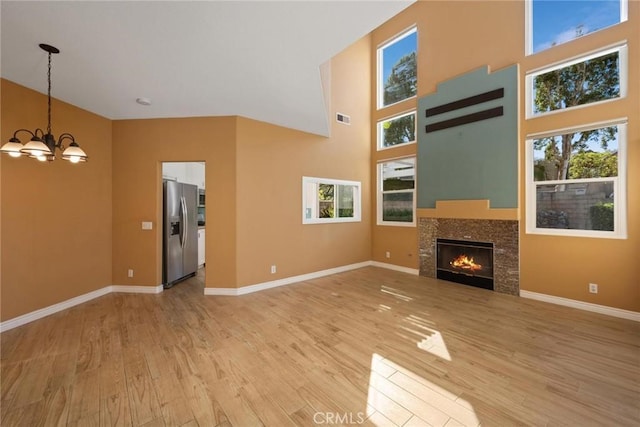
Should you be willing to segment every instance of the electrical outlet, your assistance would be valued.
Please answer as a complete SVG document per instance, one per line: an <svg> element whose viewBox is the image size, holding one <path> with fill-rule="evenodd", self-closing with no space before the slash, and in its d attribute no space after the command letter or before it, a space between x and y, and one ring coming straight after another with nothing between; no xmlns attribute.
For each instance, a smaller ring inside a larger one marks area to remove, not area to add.
<svg viewBox="0 0 640 427"><path fill-rule="evenodd" d="M128 269L128 273L127 273L129 278L135 277L134 276L134 270L132 269Z"/></svg>
<svg viewBox="0 0 640 427"><path fill-rule="evenodd" d="M277 269L276 265L272 265L271 268L271 274L275 274L277 270Z"/></svg>
<svg viewBox="0 0 640 427"><path fill-rule="evenodd" d="M592 293L597 294L598 292L598 285L593 283L589 283L589 292Z"/></svg>
<svg viewBox="0 0 640 427"><path fill-rule="evenodd" d="M391 253L388 251L386 251L385 256L388 260L391 256Z"/></svg>

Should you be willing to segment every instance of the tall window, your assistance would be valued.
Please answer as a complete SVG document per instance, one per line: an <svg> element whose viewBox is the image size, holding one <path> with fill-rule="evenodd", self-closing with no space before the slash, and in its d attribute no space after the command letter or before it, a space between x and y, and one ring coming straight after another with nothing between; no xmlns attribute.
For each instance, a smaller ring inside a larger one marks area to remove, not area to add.
<svg viewBox="0 0 640 427"><path fill-rule="evenodd" d="M415 170L416 158L412 157L383 162L378 165L378 225L415 225Z"/></svg>
<svg viewBox="0 0 640 427"><path fill-rule="evenodd" d="M378 122L378 129L377 133L378 137L378 149L384 149L407 143L413 143L417 140L415 136L416 130L416 115L415 110L411 112L397 116Z"/></svg>
<svg viewBox="0 0 640 427"><path fill-rule="evenodd" d="M626 124L623 120L602 125L582 127L562 132L553 132L534 136L527 141L527 232L532 233L596 237L626 238L626 184L625 180L626 154Z"/></svg>
<svg viewBox="0 0 640 427"><path fill-rule="evenodd" d="M527 117L533 116L553 111L567 109L583 105L624 97L626 93L627 45L621 45L536 71L527 75Z"/></svg>
<svg viewBox="0 0 640 427"><path fill-rule="evenodd" d="M417 92L417 63L416 59L417 49L417 33L415 27L388 42L378 48L378 108L385 107L415 96Z"/></svg>
<svg viewBox="0 0 640 427"><path fill-rule="evenodd" d="M309 177L303 177L303 224L334 222L359 222L361 219L361 182Z"/></svg>
<svg viewBox="0 0 640 427"><path fill-rule="evenodd" d="M572 40L627 20L627 0L574 0L570 1L562 0L529 0L527 11L528 27L527 42L527 54L535 53Z"/></svg>

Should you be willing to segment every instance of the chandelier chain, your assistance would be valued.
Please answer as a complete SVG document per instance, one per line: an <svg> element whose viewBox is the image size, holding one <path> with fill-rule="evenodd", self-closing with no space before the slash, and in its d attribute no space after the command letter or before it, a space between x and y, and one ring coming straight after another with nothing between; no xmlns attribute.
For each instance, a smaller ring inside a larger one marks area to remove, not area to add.
<svg viewBox="0 0 640 427"><path fill-rule="evenodd" d="M48 55L48 71L47 75L48 81L48 117L47 130L47 134L51 135L51 52L49 52Z"/></svg>

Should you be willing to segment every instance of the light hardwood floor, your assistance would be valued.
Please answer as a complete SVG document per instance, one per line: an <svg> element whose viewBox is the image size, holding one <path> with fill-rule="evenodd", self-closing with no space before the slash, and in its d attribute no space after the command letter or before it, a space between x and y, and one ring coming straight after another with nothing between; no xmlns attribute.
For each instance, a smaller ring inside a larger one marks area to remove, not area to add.
<svg viewBox="0 0 640 427"><path fill-rule="evenodd" d="M640 326L635 322L371 267L238 297L204 297L202 276L194 278L158 295L112 294L1 334L1 426L70 425L197 426L265 426L350 424L411 426L428 425L453 427L462 425L607 426L640 425Z"/></svg>

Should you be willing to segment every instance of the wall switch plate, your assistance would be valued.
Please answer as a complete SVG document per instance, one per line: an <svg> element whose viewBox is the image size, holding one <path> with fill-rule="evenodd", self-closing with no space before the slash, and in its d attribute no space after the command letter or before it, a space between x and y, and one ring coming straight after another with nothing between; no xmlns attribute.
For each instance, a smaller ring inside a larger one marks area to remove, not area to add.
<svg viewBox="0 0 640 427"><path fill-rule="evenodd" d="M143 221L142 224L142 229L145 230L152 230L153 228L153 223L150 221Z"/></svg>
<svg viewBox="0 0 640 427"><path fill-rule="evenodd" d="M597 294L598 292L598 285L593 283L590 283L589 286L589 292L592 293Z"/></svg>
<svg viewBox="0 0 640 427"><path fill-rule="evenodd" d="M272 265L270 270L271 272L271 274L275 274L277 270L276 265Z"/></svg>
<svg viewBox="0 0 640 427"><path fill-rule="evenodd" d="M128 269L128 273L127 274L129 278L135 277L134 276L134 270L132 269Z"/></svg>

